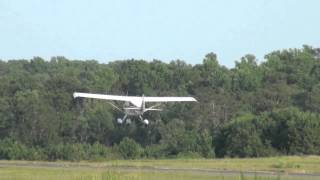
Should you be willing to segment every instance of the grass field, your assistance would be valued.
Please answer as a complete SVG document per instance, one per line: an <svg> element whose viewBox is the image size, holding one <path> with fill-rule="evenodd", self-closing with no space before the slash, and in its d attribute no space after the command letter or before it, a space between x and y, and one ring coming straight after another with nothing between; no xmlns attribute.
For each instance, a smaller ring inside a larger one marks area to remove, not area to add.
<svg viewBox="0 0 320 180"><path fill-rule="evenodd" d="M124 180L138 179L145 180L150 179L159 180L180 179L182 180L195 179L244 180L242 179L251 180L276 180L280 179L289 180L313 180L320 179L320 157L316 156L309 156L305 157L280 157L252 159L215 159L211 160L201 159L186 159L164 160L124 160L104 162L79 162L75 163L67 162L39 162L17 161L0 161L0 180L51 180L55 179L62 180ZM317 176L303 176L303 174L317 174ZM254 173L248 174L247 171L258 171L257 175Z"/></svg>
<svg viewBox="0 0 320 180"><path fill-rule="evenodd" d="M183 159L175 160L177 159L169 160L135 160L127 161L123 160L107 162L106 164L117 166L127 166L146 167L144 166L153 167L159 167L182 168L192 168L209 169L224 170L247 171L270 171L274 172L297 173L320 173L320 156L288 156L284 157L261 158L231 159Z"/></svg>
<svg viewBox="0 0 320 180"><path fill-rule="evenodd" d="M268 180L315 180L320 178L318 177L312 177L288 176L284 175L278 176L277 175L273 176L268 175L266 176L247 176L239 174L239 175L210 174L202 173L192 173L170 172L171 173L163 172L128 172L112 171L97 169L83 169L43 168L33 168L25 167L23 168L19 167L17 168L1 168L0 173L0 180L151 180L189 180L193 179L206 180Z"/></svg>

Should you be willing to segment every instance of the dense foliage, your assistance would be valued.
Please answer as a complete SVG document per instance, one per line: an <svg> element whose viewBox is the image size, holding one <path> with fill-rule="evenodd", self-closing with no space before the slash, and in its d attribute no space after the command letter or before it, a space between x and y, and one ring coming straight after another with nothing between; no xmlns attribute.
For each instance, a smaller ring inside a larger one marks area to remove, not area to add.
<svg viewBox="0 0 320 180"><path fill-rule="evenodd" d="M148 62L141 60L127 60L101 64L93 60L82 61L76 60L69 60L63 57L54 57L48 62L37 56L30 60L18 60L0 61L0 159L22 159L51 160L62 159L67 160L129 158L200 157L210 158L217 157L254 157L280 155L320 154L320 49L305 46L301 49L292 49L273 52L265 56L265 61L259 64L254 55L246 55L236 62L235 68L227 68L219 64L215 53L206 54L202 64L190 65L180 60L165 63L155 60ZM146 113L146 117L152 121L148 127L136 120L130 125L116 123L115 119L124 115L104 101L84 99L73 99L72 95L74 91L82 92L138 95L167 96L194 96L200 103L167 103L163 112Z"/></svg>

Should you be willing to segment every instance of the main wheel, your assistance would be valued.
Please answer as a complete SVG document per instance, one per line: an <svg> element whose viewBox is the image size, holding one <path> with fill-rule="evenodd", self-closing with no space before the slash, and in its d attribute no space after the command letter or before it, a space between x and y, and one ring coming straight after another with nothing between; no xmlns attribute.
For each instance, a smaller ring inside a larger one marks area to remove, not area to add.
<svg viewBox="0 0 320 180"><path fill-rule="evenodd" d="M118 118L117 121L118 124L122 124L123 122L124 121L120 118Z"/></svg>
<svg viewBox="0 0 320 180"><path fill-rule="evenodd" d="M143 123L147 125L149 124L149 121L146 119L145 120L144 118Z"/></svg>

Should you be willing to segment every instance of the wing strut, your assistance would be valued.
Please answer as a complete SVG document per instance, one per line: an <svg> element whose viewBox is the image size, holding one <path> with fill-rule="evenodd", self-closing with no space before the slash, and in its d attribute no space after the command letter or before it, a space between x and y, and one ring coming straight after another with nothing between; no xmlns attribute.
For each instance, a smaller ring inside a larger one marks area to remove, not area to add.
<svg viewBox="0 0 320 180"><path fill-rule="evenodd" d="M114 104L110 102L106 102L109 104L113 107L121 112L123 112L121 109Z"/></svg>

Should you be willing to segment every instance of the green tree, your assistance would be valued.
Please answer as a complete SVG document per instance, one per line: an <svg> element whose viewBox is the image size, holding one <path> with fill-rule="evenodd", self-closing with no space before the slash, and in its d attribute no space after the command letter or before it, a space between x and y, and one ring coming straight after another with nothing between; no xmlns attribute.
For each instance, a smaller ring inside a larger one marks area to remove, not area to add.
<svg viewBox="0 0 320 180"><path fill-rule="evenodd" d="M249 91L247 92L253 91L260 87L261 82L262 78L261 72L257 63L255 56L249 54L243 57L242 57L240 62L236 62L236 66L234 70L233 77L233 88L235 91L240 90Z"/></svg>
<svg viewBox="0 0 320 180"><path fill-rule="evenodd" d="M237 157L258 157L271 155L273 151L270 144L266 144L262 141L261 137L262 133L261 129L258 129L256 125L257 117L251 114L245 114L238 117L226 125L222 130L217 139L217 147L222 147L216 151L219 156L224 157L222 156Z"/></svg>
<svg viewBox="0 0 320 180"><path fill-rule="evenodd" d="M300 112L297 108L291 107L283 109L273 111L270 116L273 122L270 127L267 127L272 129L271 135L272 139L272 145L279 150L285 154L319 154L320 140L320 130L319 115L313 113L307 112Z"/></svg>

